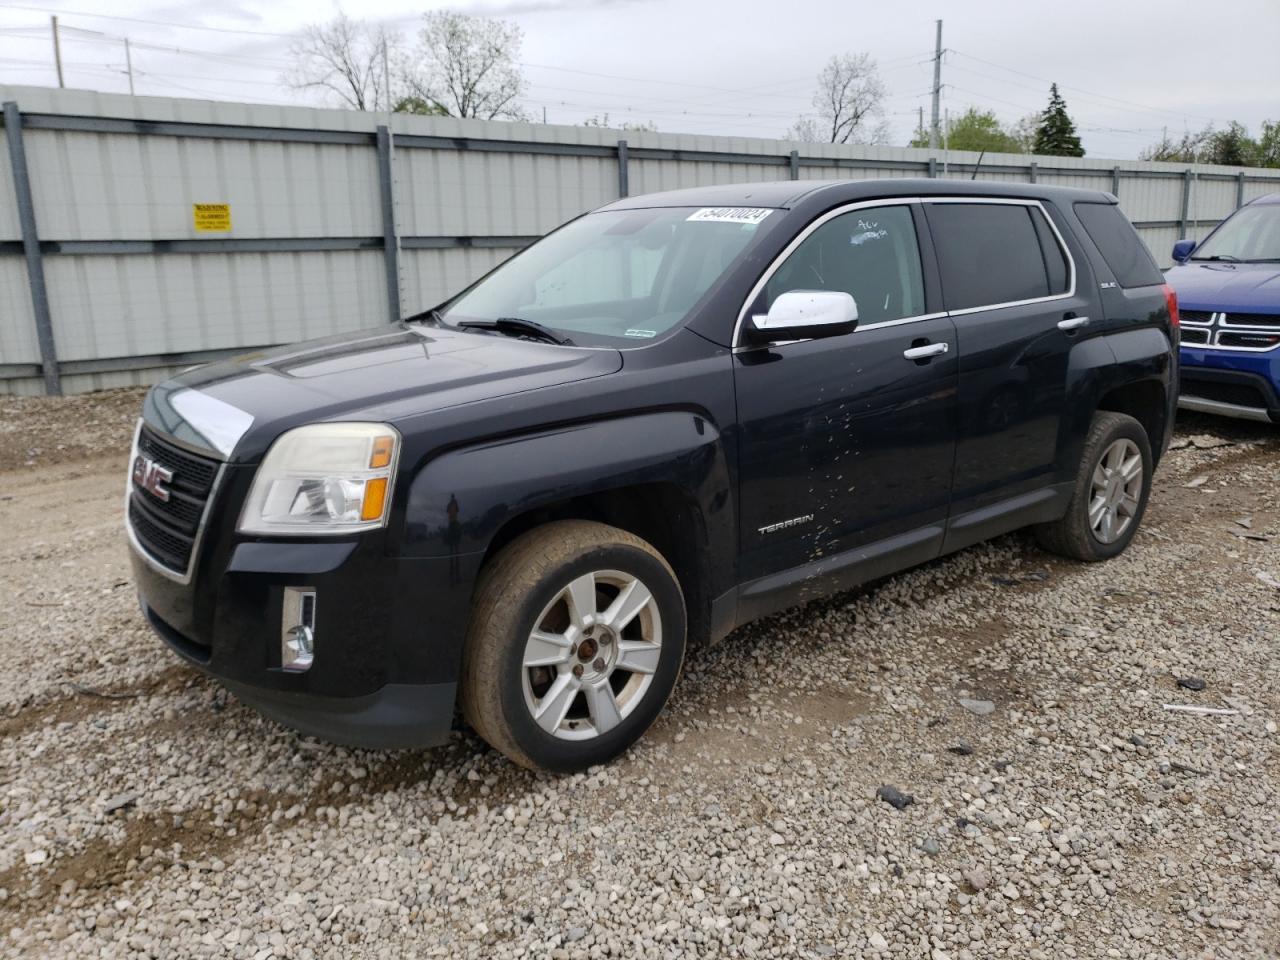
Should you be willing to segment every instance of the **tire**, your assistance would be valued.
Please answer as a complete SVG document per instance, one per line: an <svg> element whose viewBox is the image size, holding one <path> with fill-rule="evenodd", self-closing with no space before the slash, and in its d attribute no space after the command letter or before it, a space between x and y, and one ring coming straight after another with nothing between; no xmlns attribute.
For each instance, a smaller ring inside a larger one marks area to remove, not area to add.
<svg viewBox="0 0 1280 960"><path fill-rule="evenodd" d="M459 698L464 718L482 738L520 766L564 774L609 761L625 751L648 729L667 701L681 668L686 638L686 612L680 585L670 566L650 544L623 530L589 521L568 520L549 523L516 538L485 565L478 580L464 653Z"/></svg>
<svg viewBox="0 0 1280 960"><path fill-rule="evenodd" d="M1085 562L1096 562L1112 558L1125 550L1137 532L1148 502L1152 483L1153 463L1149 439L1142 425L1135 418L1116 412L1100 411L1095 414L1083 447L1080 469L1066 513L1061 519L1034 527L1039 545L1047 551ZM1140 458L1140 475L1134 481L1124 482L1135 455ZM1094 519L1103 518L1097 523L1091 522L1090 509L1095 509ZM1106 525L1109 512L1111 527ZM1119 478L1111 479L1118 472Z"/></svg>

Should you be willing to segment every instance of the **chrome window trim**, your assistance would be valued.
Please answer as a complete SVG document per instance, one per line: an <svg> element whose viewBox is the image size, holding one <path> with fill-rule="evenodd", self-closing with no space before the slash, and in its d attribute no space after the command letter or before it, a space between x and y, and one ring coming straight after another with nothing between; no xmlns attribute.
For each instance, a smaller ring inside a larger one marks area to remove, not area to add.
<svg viewBox="0 0 1280 960"><path fill-rule="evenodd" d="M209 495L195 533L186 571L178 571L162 563L148 553L139 540L129 519L129 503L133 493L133 465L138 455L138 440L144 422L140 417L136 423L126 477L124 525L129 544L138 557L153 571L181 585L186 585L191 582L212 507L225 473L226 463L220 464L211 483Z"/></svg>
<svg viewBox="0 0 1280 960"><path fill-rule="evenodd" d="M1011 307L1053 302L1073 298L1076 294L1078 272L1073 256L1057 225L1049 215L1042 201L1035 199L955 196L926 197L913 196L858 201L832 209L813 221L777 255L751 289L738 314L731 342L734 353L768 345L740 343L740 338L749 308L753 304L763 288L788 257L818 228L835 217L861 209L888 206L910 206L914 204L945 203L992 204L1038 208L1048 224L1068 264L1069 281L1067 292L1042 297L977 306L951 311L942 311L857 326L851 336L863 331ZM781 341L771 344L775 346L801 341Z"/></svg>

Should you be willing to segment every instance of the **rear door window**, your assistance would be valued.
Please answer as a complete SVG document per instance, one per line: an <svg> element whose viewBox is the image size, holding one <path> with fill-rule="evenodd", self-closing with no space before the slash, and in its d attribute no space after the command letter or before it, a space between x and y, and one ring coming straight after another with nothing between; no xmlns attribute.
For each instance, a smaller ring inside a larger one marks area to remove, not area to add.
<svg viewBox="0 0 1280 960"><path fill-rule="evenodd" d="M1046 265L1046 254L1033 215L1040 212L1022 204L992 203L929 203L927 211L939 263L945 304L948 310L959 310L1043 298L1066 290L1066 265L1055 239L1053 243L1053 271Z"/></svg>
<svg viewBox="0 0 1280 960"><path fill-rule="evenodd" d="M1146 247L1117 205L1108 203L1076 202L1074 209L1090 238L1096 246L1121 287L1137 287L1163 283L1164 279Z"/></svg>

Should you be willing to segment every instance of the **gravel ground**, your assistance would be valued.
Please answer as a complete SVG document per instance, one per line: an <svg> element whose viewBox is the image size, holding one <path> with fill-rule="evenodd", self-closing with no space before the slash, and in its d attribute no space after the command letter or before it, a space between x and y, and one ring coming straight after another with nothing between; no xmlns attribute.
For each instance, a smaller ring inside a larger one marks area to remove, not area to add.
<svg viewBox="0 0 1280 960"><path fill-rule="evenodd" d="M1280 678L1276 638L1280 615L1280 435L1265 426L1188 418L1161 471L1145 528L1127 555L1101 566L1077 566L1038 552L1024 536L1006 537L860 591L756 624L690 657L672 705L649 736L620 762L584 775L555 779L518 770L466 733L439 750L378 755L304 739L261 718L169 655L143 625L133 602L120 516L126 443L139 394L125 392L64 401L3 401L0 513L0 772L0 953L13 956L560 957L1272 957L1280 953ZM1221 716L1166 711L1165 703L1227 709Z"/></svg>

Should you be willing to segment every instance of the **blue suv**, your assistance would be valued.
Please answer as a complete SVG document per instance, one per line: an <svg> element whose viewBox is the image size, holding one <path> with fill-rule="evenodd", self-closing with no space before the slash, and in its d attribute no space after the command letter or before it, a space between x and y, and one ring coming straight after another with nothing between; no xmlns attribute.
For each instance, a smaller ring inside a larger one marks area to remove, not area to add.
<svg viewBox="0 0 1280 960"><path fill-rule="evenodd" d="M1173 247L1174 266L1165 277L1178 295L1181 325L1181 383L1179 403L1182 408L1280 424L1280 194L1272 194L1247 203L1223 222L1198 247L1194 240L1181 240Z"/></svg>

